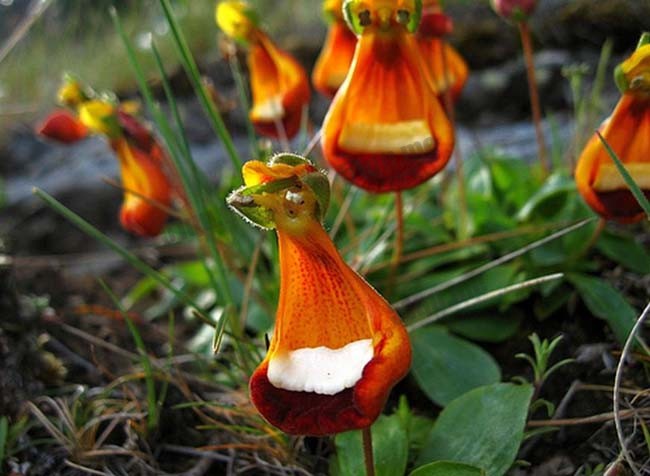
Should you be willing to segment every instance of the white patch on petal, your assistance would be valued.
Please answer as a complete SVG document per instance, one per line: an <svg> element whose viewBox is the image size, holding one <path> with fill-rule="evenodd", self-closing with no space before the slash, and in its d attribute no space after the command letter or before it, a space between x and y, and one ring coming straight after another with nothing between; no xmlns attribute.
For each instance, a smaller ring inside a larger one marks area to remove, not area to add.
<svg viewBox="0 0 650 476"><path fill-rule="evenodd" d="M379 123L375 124L363 123L346 123L343 127L339 139L339 145L343 150L351 153L402 154L425 153L434 150L435 142L427 123L422 120L413 120L391 123Z"/></svg>
<svg viewBox="0 0 650 476"><path fill-rule="evenodd" d="M252 110L251 115L255 120L266 121L270 122L275 120L279 120L283 118L285 114L284 108L282 104L282 99L280 95L277 95L257 105Z"/></svg>
<svg viewBox="0 0 650 476"><path fill-rule="evenodd" d="M602 164L599 168L593 187L596 192L605 192L629 189L625 181L614 164ZM646 163L629 163L624 165L639 187L644 190L650 190L650 164Z"/></svg>
<svg viewBox="0 0 650 476"><path fill-rule="evenodd" d="M272 385L286 390L308 392L327 395L333 395L347 388L353 387L361 378L364 367L373 357L374 352L371 339L363 339L351 343L339 349L331 349L323 346L315 348L304 348L277 355L270 359L267 372L267 377Z"/></svg>

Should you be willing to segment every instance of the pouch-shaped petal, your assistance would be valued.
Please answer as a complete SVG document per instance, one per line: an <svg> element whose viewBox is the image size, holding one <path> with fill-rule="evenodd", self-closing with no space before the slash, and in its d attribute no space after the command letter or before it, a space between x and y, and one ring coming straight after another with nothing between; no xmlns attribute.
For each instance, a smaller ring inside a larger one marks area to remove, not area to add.
<svg viewBox="0 0 650 476"><path fill-rule="evenodd" d="M120 164L121 178L125 191L120 212L120 221L124 229L138 235L149 237L157 236L163 229L167 219L167 208L171 205L172 189L166 176L162 171L160 163L138 148L131 146L124 138L111 143L116 153Z"/></svg>
<svg viewBox="0 0 650 476"><path fill-rule="evenodd" d="M333 168L353 184L373 192L397 191L415 187L430 178L445 166L451 155L454 143L454 131L435 93L427 82L416 41L411 34L404 32L370 32L362 33L359 39L350 73L336 96L324 121L322 144L324 156Z"/></svg>
<svg viewBox="0 0 650 476"><path fill-rule="evenodd" d="M53 112L37 127L38 134L62 143L67 144L75 143L88 136L88 130L82 122L69 111L61 109Z"/></svg>
<svg viewBox="0 0 650 476"><path fill-rule="evenodd" d="M314 219L297 234L293 227L276 219L280 251L281 287L275 330L267 356L251 377L250 392L253 403L269 422L287 433L307 435L326 435L370 426L379 415L393 385L409 371L411 351L407 333L399 317L384 299L343 261L321 225Z"/></svg>
<svg viewBox="0 0 650 476"><path fill-rule="evenodd" d="M575 173L576 182L579 191L590 206L599 214L605 218L625 223L640 221L644 215L643 211L619 173L611 157L598 137L594 135L590 140L579 158ZM601 134L624 164L637 184L644 192L646 197L650 198L650 98L629 93L623 95L609 119L603 123L600 129Z"/></svg>
<svg viewBox="0 0 650 476"><path fill-rule="evenodd" d="M325 42L314 68L312 75L312 81L315 88L324 95L330 97L334 96L347 76L353 58L357 40L356 36L342 19L333 20L330 26L328 32Z"/></svg>
<svg viewBox="0 0 650 476"><path fill-rule="evenodd" d="M287 137L291 138L296 135L300 127L303 110L310 98L310 90L306 73L300 64L288 53L277 47L265 33L257 31L255 37L249 46L248 61L253 102L249 116L257 132L265 136L276 138L281 136L277 126L281 124Z"/></svg>

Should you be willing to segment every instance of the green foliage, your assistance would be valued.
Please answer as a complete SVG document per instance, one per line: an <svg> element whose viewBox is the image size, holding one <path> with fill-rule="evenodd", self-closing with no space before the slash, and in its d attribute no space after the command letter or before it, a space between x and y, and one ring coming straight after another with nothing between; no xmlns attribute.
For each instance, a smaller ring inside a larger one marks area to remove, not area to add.
<svg viewBox="0 0 650 476"><path fill-rule="evenodd" d="M410 473L410 476L485 476L486 472L483 470L469 465L451 462L440 461L438 462L422 466Z"/></svg>
<svg viewBox="0 0 650 476"><path fill-rule="evenodd" d="M607 321L616 338L620 343L624 343L627 339L637 319L637 313L621 294L608 283L601 278L580 274L570 274L568 277L569 281L574 285L587 307L593 315Z"/></svg>
<svg viewBox="0 0 650 476"><path fill-rule="evenodd" d="M501 378L501 374L498 364L490 355L479 347L465 340L450 335L444 328L437 326L430 326L417 330L410 335L413 349L413 360L412 371L415 378L422 389L432 401L442 406L446 405L456 398L477 387L499 382Z"/></svg>
<svg viewBox="0 0 650 476"><path fill-rule="evenodd" d="M9 425L8 418L3 415L0 419L0 471L2 471L3 466L6 453L7 443L8 439Z"/></svg>
<svg viewBox="0 0 650 476"><path fill-rule="evenodd" d="M371 430L373 445L373 457L377 476L392 476L404 474L408 460L408 450L409 444L407 430L399 416L395 414L390 416L383 415L372 425ZM331 463L331 474L338 476L351 476L364 475L365 471L361 431L353 431L339 434L335 436L336 454Z"/></svg>
<svg viewBox="0 0 650 476"><path fill-rule="evenodd" d="M532 334L529 338L533 346L534 353L534 357L521 353L514 357L526 360L530 363L534 373L534 383L538 386L548 379L549 376L558 369L572 362L574 359L566 359L556 363L549 367L549 362L550 358L558 344L562 341L563 336L559 336L549 342L547 339L541 340L537 334Z"/></svg>
<svg viewBox="0 0 650 476"><path fill-rule="evenodd" d="M458 398L449 404L439 416L417 461L421 465L438 461L454 461L484 469L488 476L503 476L515 460L522 439L533 389L531 385L496 384L475 389Z"/></svg>

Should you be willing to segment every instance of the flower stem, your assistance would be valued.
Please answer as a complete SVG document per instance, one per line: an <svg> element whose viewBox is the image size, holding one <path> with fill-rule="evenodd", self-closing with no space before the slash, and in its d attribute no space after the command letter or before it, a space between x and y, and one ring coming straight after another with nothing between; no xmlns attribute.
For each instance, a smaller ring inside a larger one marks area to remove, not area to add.
<svg viewBox="0 0 650 476"><path fill-rule="evenodd" d="M371 430L370 426L362 430L362 434L364 454L364 458L366 470L366 476L375 476L375 471L373 455L373 451Z"/></svg>
<svg viewBox="0 0 650 476"><path fill-rule="evenodd" d="M395 206L396 218L396 231L395 246L392 261L393 275L402 260L404 241L404 222L403 209L404 209L402 193L400 192L396 192Z"/></svg>
<svg viewBox="0 0 650 476"><path fill-rule="evenodd" d="M540 163L545 176L549 175L550 169L541 121L541 110L537 86L530 30L527 22L523 21L518 23L524 55L526 66L528 80L530 101L538 146L538 154Z"/></svg>

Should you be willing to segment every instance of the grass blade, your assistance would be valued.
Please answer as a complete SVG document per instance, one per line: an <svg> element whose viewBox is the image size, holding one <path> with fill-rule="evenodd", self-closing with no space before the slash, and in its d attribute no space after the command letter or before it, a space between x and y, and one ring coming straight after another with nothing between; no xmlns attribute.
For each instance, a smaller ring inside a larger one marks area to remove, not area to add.
<svg viewBox="0 0 650 476"><path fill-rule="evenodd" d="M186 72L191 81L200 101L210 120L212 127L224 146L235 169L239 170L242 164L233 142L231 135L227 130L220 114L212 100L210 99L206 90L201 80L201 75L174 14L171 6L169 0L160 0L160 3L170 28L179 57Z"/></svg>
<svg viewBox="0 0 650 476"><path fill-rule="evenodd" d="M8 438L8 432L9 428L8 421L7 417L3 416L0 419L0 471L1 473L5 457Z"/></svg>
<svg viewBox="0 0 650 476"><path fill-rule="evenodd" d="M157 428L159 420L159 410L152 364L146 350L146 347L138 329L120 304L119 300L105 282L101 279L98 280L100 284L121 314L132 336L139 354L144 373L147 398L147 427L150 431Z"/></svg>
<svg viewBox="0 0 650 476"><path fill-rule="evenodd" d="M596 131L596 133L614 162L619 172L625 181L631 192L645 213L650 219L650 203L643 192L636 183L614 151L599 131Z"/></svg>
<svg viewBox="0 0 650 476"><path fill-rule="evenodd" d="M71 210L66 207L52 196L42 190L35 188L32 192L47 205L65 218L86 234L109 248L126 260L131 266L140 272L154 280L175 295L179 300L193 309L200 315L205 316L198 305L187 295L182 291L176 288L168 278L154 269L128 250L104 234Z"/></svg>

